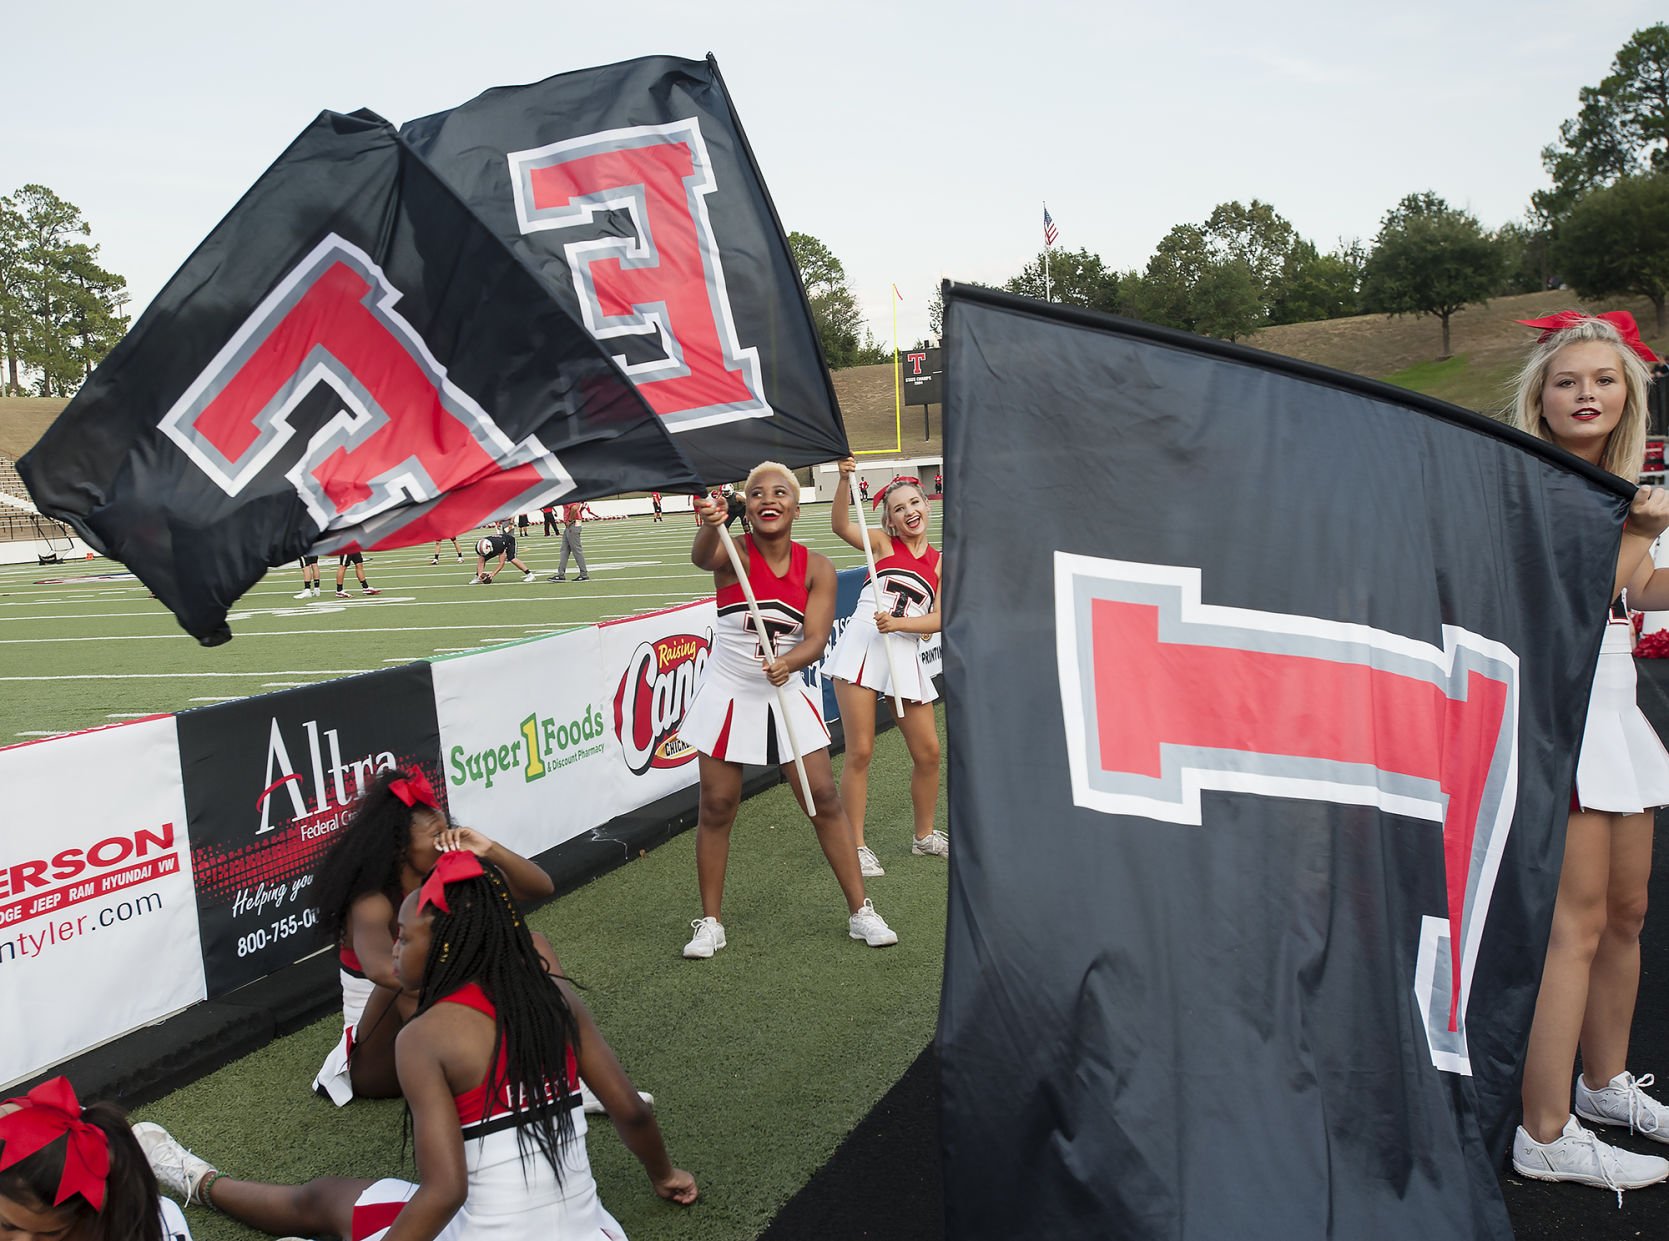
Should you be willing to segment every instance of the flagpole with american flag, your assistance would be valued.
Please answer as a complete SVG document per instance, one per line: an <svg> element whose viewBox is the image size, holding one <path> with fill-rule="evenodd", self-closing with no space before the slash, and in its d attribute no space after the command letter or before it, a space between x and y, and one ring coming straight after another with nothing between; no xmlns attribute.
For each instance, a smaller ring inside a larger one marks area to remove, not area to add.
<svg viewBox="0 0 1669 1241"><path fill-rule="evenodd" d="M1045 200L1043 204L1043 232L1045 245L1044 256L1045 281L1046 285L1045 296L1046 301L1052 300L1052 287L1049 269L1049 250L1058 238L1058 230L1050 214Z"/></svg>

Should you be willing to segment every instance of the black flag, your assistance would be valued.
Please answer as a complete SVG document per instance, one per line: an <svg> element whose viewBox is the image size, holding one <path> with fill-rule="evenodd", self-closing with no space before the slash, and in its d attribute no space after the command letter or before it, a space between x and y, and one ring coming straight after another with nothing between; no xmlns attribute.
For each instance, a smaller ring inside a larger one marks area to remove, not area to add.
<svg viewBox="0 0 1669 1241"><path fill-rule="evenodd" d="M955 563L945 629L953 862L941 1027L948 1234L960 1238L1510 1239L1498 1184L1551 917L1577 748L1631 487L1530 438L1440 402L1266 353L983 291L951 288L947 297L947 560Z"/></svg>
<svg viewBox="0 0 1669 1241"><path fill-rule="evenodd" d="M401 132L446 177L477 213L542 274L548 286L616 357L665 422L703 479L711 483L740 480L763 458L799 467L847 455L847 440L807 303L780 224L715 63L655 56L489 91L454 109L409 122Z"/></svg>
<svg viewBox="0 0 1669 1241"><path fill-rule="evenodd" d="M380 117L324 113L299 136L192 255L18 468L42 511L69 521L90 544L127 565L202 643L227 641L227 608L268 569L304 554L400 547L451 536L561 497L579 499L633 489L694 487L696 476L635 388L539 282Z"/></svg>

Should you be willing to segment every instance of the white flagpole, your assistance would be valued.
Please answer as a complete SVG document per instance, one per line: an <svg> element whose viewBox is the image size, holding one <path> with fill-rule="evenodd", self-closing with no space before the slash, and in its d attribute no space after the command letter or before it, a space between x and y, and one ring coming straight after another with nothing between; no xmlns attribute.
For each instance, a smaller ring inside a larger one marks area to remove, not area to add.
<svg viewBox="0 0 1669 1241"><path fill-rule="evenodd" d="M1049 250L1050 246L1047 236L1045 236L1044 264L1045 270L1046 288L1045 301L1052 301L1052 291L1049 264ZM1047 207L1046 200L1043 204L1045 216L1047 218Z"/></svg>
<svg viewBox="0 0 1669 1241"><path fill-rule="evenodd" d="M772 663L776 661L774 638L765 625L749 579L727 527L721 524L718 528L720 540L726 551L733 571L744 593L761 647L769 651ZM793 754L793 763L804 798L802 808L810 818L813 814L809 782L802 760L785 693L785 686L775 686L778 706Z"/></svg>
<svg viewBox="0 0 1669 1241"><path fill-rule="evenodd" d="M872 589L875 593L876 605L879 610L880 598L879 583L863 505L854 487L852 497L858 516L858 522ZM901 725L904 714L904 709L891 634L882 633L883 642L896 716Z"/></svg>

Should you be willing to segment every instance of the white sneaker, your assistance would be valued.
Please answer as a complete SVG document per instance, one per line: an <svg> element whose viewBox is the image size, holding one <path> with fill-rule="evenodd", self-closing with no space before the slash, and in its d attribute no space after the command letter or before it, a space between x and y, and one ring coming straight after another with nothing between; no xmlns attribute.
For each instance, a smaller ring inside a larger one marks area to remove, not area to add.
<svg viewBox="0 0 1669 1241"><path fill-rule="evenodd" d="M727 941L724 927L716 918L704 917L692 921L693 937L683 950L683 956L687 959L709 959L726 946Z"/></svg>
<svg viewBox="0 0 1669 1241"><path fill-rule="evenodd" d="M898 943L898 936L885 922L873 906L872 902L866 898L861 908L849 917L849 933L851 938L862 940L872 947L882 947Z"/></svg>
<svg viewBox="0 0 1669 1241"><path fill-rule="evenodd" d="M150 1122L132 1124L132 1129L160 1186L186 1204L208 1205L199 1194L203 1181L216 1171L210 1164L191 1153L161 1126Z"/></svg>
<svg viewBox="0 0 1669 1241"><path fill-rule="evenodd" d="M1513 1146L1512 1166L1521 1175L1537 1180L1569 1182L1608 1188L1617 1193L1620 1208L1622 1191L1651 1185L1669 1178L1669 1162L1660 1157L1641 1155L1603 1143L1590 1131L1581 1126L1574 1115L1569 1117L1559 1138L1547 1144L1536 1142L1521 1125L1516 1130Z"/></svg>
<svg viewBox="0 0 1669 1241"><path fill-rule="evenodd" d="M877 877L884 876L885 872L873 851L866 846L859 846L856 851L860 864L860 872L865 877Z"/></svg>
<svg viewBox="0 0 1669 1241"><path fill-rule="evenodd" d="M942 832L934 830L925 837L916 838L913 842L911 851L913 856L930 856L948 858L950 851L948 837Z"/></svg>
<svg viewBox="0 0 1669 1241"><path fill-rule="evenodd" d="M294 595L293 598L299 600L304 600L312 597L314 592L309 588L304 588L302 591Z"/></svg>
<svg viewBox="0 0 1669 1241"><path fill-rule="evenodd" d="M536 580L534 572L528 571L521 580L525 583L530 583Z"/></svg>
<svg viewBox="0 0 1669 1241"><path fill-rule="evenodd" d="M1582 1075L1577 1078L1574 1109L1578 1117L1596 1124L1628 1127L1630 1131L1663 1143L1669 1143L1669 1109L1644 1092L1656 1080L1651 1073L1637 1078L1625 1070L1598 1091L1589 1089Z"/></svg>

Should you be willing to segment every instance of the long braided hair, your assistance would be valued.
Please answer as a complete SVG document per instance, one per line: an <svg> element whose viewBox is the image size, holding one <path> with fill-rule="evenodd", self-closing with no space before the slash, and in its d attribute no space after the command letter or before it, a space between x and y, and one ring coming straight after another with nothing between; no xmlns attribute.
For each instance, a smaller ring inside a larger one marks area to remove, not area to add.
<svg viewBox="0 0 1669 1241"><path fill-rule="evenodd" d="M567 1069L569 1049L579 1050L578 1022L546 968L498 868L483 861L481 876L447 882L444 892L450 912L431 906L431 938L417 1010L419 1015L472 981L479 985L494 1004L496 1029L486 1085L489 1101L521 1100L531 1119L515 1128L524 1166L535 1150L549 1163L560 1183L562 1176L561 1149L575 1137L571 1110L578 1097L570 1086ZM411 1117L408 1103L405 1123L410 1133ZM501 1049L504 1054L503 1074L498 1068Z"/></svg>
<svg viewBox="0 0 1669 1241"><path fill-rule="evenodd" d="M410 843L415 808L405 804L389 790L390 784L411 774L397 769L381 772L352 805L352 816L319 863L314 882L315 898L323 924L338 944L348 929L352 906L360 897L373 893L383 893L397 910L403 898L401 878Z"/></svg>

